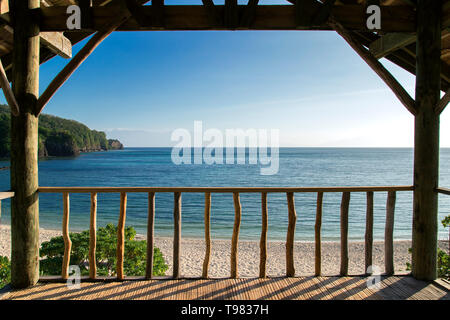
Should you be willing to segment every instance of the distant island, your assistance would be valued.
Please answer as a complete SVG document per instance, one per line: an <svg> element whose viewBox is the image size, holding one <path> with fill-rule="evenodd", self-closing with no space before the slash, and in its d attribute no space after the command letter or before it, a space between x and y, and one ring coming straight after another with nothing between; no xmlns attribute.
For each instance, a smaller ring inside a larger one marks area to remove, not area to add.
<svg viewBox="0 0 450 320"><path fill-rule="evenodd" d="M88 152L114 150L123 149L123 145L120 141L113 139L107 139L104 132L89 129L86 125L73 120L69 120L46 114L41 114L39 120L39 141L38 150L40 158L51 157L67 157L76 156L83 152ZM0 158L8 158L10 154L10 112L8 107L4 105L0 105Z"/></svg>

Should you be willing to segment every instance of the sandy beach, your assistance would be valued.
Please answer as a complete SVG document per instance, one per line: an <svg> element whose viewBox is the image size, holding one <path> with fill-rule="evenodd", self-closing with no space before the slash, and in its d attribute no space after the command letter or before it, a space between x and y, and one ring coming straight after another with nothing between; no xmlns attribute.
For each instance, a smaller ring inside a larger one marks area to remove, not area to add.
<svg viewBox="0 0 450 320"><path fill-rule="evenodd" d="M181 274L186 277L201 277L205 248L205 242L201 239L184 239L182 240L181 257ZM241 240L238 247L238 271L240 277L257 277L259 272L259 242ZM230 262L231 240L213 240L209 272L210 276L219 278L228 277L230 273ZM314 242L296 242L294 247L296 275L312 275L314 271ZM285 242L271 241L268 246L267 275L272 276L281 276L285 274ZM340 258L340 244L336 242L322 242L322 271L324 275L335 275L339 274ZM364 242L349 242L349 274L364 274ZM410 262L411 257L407 249L411 247L411 241L394 241L394 264L396 273L401 274L409 273L406 269L406 262ZM160 248L169 267L166 275L172 274L172 257L173 243L171 238L155 238L155 245ZM10 225L0 225L0 255L10 257ZM373 251L373 263L378 266L383 273L384 269L384 243L375 241ZM53 237L61 235L61 231L44 229L40 228L40 242L48 241ZM439 247L448 251L448 241L439 241ZM136 238L146 239L142 235Z"/></svg>

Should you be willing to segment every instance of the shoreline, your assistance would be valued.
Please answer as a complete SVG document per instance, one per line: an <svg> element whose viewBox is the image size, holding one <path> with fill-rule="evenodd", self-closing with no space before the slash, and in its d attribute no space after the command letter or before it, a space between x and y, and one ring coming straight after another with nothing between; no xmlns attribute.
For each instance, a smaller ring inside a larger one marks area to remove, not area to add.
<svg viewBox="0 0 450 320"><path fill-rule="evenodd" d="M205 241L201 238L182 238L181 253L181 275L188 277L201 277L205 248ZM211 251L209 277L225 278L230 276L230 263L231 239L211 239ZM238 246L238 269L240 277L257 277L259 273L259 241L251 240L240 240ZM294 248L296 275L313 275L315 262L315 247L313 241L295 241ZM284 276L286 259L285 242L273 240L267 243L267 276ZM322 275L338 275L340 264L340 242L332 241L322 241ZM349 241L349 275L364 274L365 256L364 241ZM394 266L396 274L407 274L406 263L411 261L411 256L408 251L411 246L411 240L394 240ZM155 238L155 246L161 250L169 267L165 275L171 275L172 271L173 245L173 239L169 237L159 237ZM10 225L2 224L0 228L0 255L10 257ZM373 264L379 267L380 271L384 273L384 241L373 240ZM48 241L53 237L61 236L63 231L40 228L40 243ZM448 252L448 241L439 240L439 247ZM145 240L147 236L138 234L136 240Z"/></svg>

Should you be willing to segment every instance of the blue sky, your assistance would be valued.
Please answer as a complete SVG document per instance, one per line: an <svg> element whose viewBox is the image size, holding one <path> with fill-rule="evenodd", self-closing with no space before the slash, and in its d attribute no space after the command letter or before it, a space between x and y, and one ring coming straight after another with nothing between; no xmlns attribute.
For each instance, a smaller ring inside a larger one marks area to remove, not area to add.
<svg viewBox="0 0 450 320"><path fill-rule="evenodd" d="M355 147L411 147L413 143L413 118L383 82L336 33L295 31L285 32L226 31L214 32L154 32L136 33L116 32L104 41L64 85L45 108L44 113L77 120L93 129L106 131L109 138L118 138L127 146L171 146L170 133L177 128L192 130L194 121L201 120L205 129L216 128L223 130L233 128L280 129L280 146ZM40 87L41 93L68 61L58 57L41 66ZM385 60L382 61L414 97L414 77ZM441 118L441 147L450 147L450 115L445 110ZM85 42L74 46L75 54Z"/></svg>

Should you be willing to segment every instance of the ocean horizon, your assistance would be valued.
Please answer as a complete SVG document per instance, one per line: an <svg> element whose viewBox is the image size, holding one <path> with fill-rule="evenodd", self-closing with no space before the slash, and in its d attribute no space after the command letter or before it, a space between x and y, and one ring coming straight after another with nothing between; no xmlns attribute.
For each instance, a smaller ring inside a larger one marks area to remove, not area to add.
<svg viewBox="0 0 450 320"><path fill-rule="evenodd" d="M97 186L118 187L311 187L413 185L413 148L379 148L287 147L279 149L279 173L266 176L260 174L261 165L238 165L174 164L171 159L171 147L141 148L137 147L104 152L85 153L73 158L53 158L39 161L39 186L75 187L80 186L93 187ZM211 205L211 234L214 239L231 239L234 217L233 194L212 194ZM182 197L182 236L190 238L204 238L204 194L184 193ZM295 241L313 241L317 193L295 193L297 220ZM241 194L242 216L240 240L258 240L261 232L261 194ZM268 194L268 214L269 218L268 239L284 241L286 237L288 218L286 195L282 193ZM324 193L322 235L323 241L336 241L340 239L340 193ZM412 191L397 192L394 231L394 240L410 240L412 232ZM40 228L61 230L62 220L62 194L40 194ZM173 233L173 194L156 193L155 236L171 237ZM365 231L366 196L364 192L351 193L349 216L349 240L363 240ZM147 234L147 194L129 193L128 198L126 226L134 226L138 234ZM70 231L74 232L89 229L90 194L70 194ZM99 227L112 223L117 224L119 213L120 194L100 194L98 198L97 223ZM374 198L374 240L384 240L387 192L376 192ZM440 161L440 187L450 187L450 148L441 148ZM439 196L439 221L450 212L450 197ZM0 190L10 190L9 170L0 171ZM2 223L10 223L10 201L2 201ZM439 240L447 239L449 233L439 222ZM9 165L7 161L0 161L0 167Z"/></svg>

